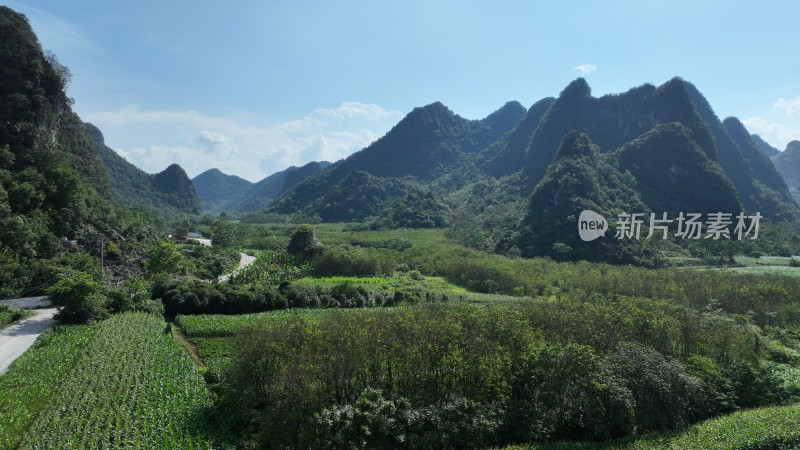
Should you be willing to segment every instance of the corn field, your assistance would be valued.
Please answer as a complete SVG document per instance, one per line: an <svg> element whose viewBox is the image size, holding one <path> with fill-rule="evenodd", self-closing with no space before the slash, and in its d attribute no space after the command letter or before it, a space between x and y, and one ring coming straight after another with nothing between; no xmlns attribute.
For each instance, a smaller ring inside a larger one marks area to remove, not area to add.
<svg viewBox="0 0 800 450"><path fill-rule="evenodd" d="M94 338L89 344L83 357L75 366L67 379L33 425L20 445L21 449L93 449L97 448L198 449L212 448L213 433L206 425L204 413L210 402L202 379L188 358L165 331L165 324L160 317L140 313L130 313L114 317L98 325Z"/></svg>

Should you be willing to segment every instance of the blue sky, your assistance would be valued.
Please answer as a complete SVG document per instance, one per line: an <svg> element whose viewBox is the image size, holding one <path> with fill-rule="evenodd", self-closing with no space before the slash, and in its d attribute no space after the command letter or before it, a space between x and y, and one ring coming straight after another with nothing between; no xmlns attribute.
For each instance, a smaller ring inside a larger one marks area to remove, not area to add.
<svg viewBox="0 0 800 450"><path fill-rule="evenodd" d="M55 52L74 75L69 90L80 116L103 130L108 145L151 174L176 161L192 176L212 167L255 181L276 171L313 160L336 160L360 149L381 136L414 107L440 101L468 120L482 118L512 99L528 107L543 97L556 96L574 78L584 75L596 96L621 92L644 83L660 84L677 75L693 83L703 92L720 117L735 116L779 149L800 136L800 61L796 29L799 2L691 1L385 1L150 1L120 2L104 0L0 1L28 17L44 48Z"/></svg>

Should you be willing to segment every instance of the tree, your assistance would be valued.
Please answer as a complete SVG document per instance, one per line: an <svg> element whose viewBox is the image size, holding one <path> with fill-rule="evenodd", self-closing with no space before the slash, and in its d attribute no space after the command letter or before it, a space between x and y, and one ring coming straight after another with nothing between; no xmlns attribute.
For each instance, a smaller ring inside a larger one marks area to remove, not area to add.
<svg viewBox="0 0 800 450"><path fill-rule="evenodd" d="M151 253L150 258L147 264L147 270L152 275L160 273L179 274L185 272L186 266L185 258L176 245L168 241L160 241Z"/></svg>
<svg viewBox="0 0 800 450"><path fill-rule="evenodd" d="M91 275L83 272L76 272L63 278L46 290L46 294L52 304L59 309L55 317L61 322L78 324L91 322L95 320L101 320L107 317L106 300L105 290L102 284L94 280Z"/></svg>
<svg viewBox="0 0 800 450"><path fill-rule="evenodd" d="M313 228L309 225L300 225L293 234L287 247L287 252L291 255L297 257L302 261L309 261L319 254L324 250L324 246L316 236Z"/></svg>
<svg viewBox="0 0 800 450"><path fill-rule="evenodd" d="M226 214L222 213L217 221L215 221L211 228L212 232L212 241L214 246L225 248L234 247L238 239L236 226L229 221Z"/></svg>

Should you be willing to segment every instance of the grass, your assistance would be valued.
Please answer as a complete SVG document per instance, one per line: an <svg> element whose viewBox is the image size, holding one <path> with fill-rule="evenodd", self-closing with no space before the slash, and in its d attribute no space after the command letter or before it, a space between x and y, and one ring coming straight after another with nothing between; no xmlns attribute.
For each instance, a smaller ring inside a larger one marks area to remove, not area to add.
<svg viewBox="0 0 800 450"><path fill-rule="evenodd" d="M0 309L0 330L18 321L35 315L35 312L31 310L20 309L10 308Z"/></svg>
<svg viewBox="0 0 800 450"><path fill-rule="evenodd" d="M338 276L324 277L306 277L296 281L296 283L302 283L327 287L331 287L335 285L344 283L363 284L384 289L408 292L429 292L441 294L445 294L460 295L469 294L469 290L451 283L443 277L425 276L421 276L415 278L406 274L398 274L388 277L381 277L377 276L365 277Z"/></svg>

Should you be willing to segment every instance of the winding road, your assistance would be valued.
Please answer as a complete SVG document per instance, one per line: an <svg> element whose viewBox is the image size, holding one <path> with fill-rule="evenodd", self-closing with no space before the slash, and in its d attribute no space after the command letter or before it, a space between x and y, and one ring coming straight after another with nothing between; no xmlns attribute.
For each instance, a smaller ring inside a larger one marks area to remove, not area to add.
<svg viewBox="0 0 800 450"><path fill-rule="evenodd" d="M0 331L0 374L5 373L9 366L28 349L29 349L43 332L56 324L54 316L58 312L56 308L35 309L36 315L27 319L18 322ZM0 302L0 304L16 307L29 308L49 306L49 302L43 297L19 299ZM218 281L226 281L239 270L253 263L256 258L241 252L239 267L231 273L220 277Z"/></svg>
<svg viewBox="0 0 800 450"><path fill-rule="evenodd" d="M31 347L41 334L56 323L54 316L56 312L56 308L48 308L36 310L36 315L32 317L18 322L4 329L0 333L0 374L4 373L15 359L23 354L27 349Z"/></svg>
<svg viewBox="0 0 800 450"><path fill-rule="evenodd" d="M218 281L221 282L227 281L232 276L240 270L250 265L255 261L256 257L244 253L240 253L240 258L239 267L229 274L224 275L218 278Z"/></svg>

